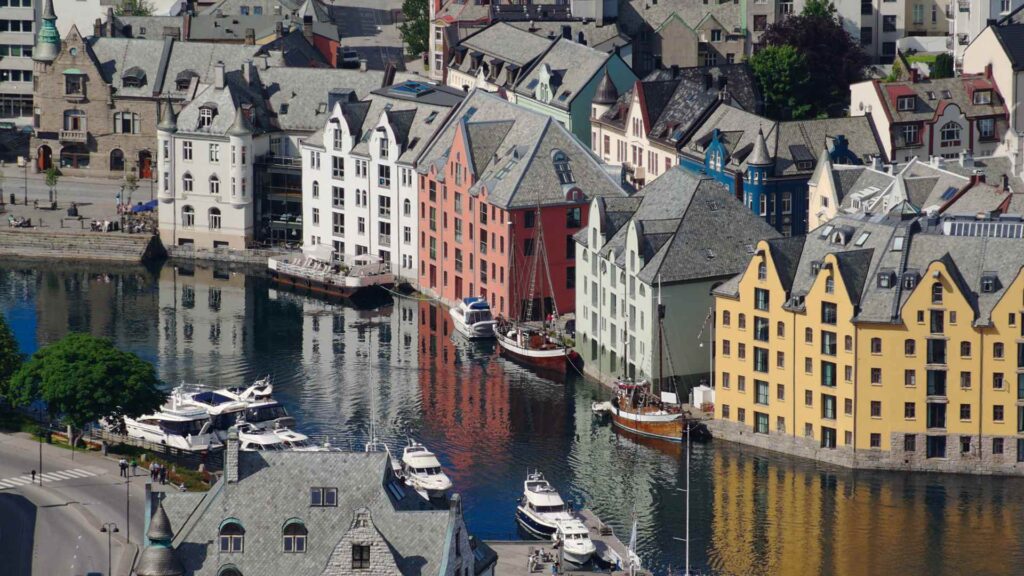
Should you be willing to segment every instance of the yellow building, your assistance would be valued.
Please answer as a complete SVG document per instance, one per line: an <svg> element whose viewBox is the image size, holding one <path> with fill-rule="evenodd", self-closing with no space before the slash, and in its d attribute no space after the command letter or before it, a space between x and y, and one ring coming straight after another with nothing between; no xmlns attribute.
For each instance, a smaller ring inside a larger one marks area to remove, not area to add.
<svg viewBox="0 0 1024 576"><path fill-rule="evenodd" d="M804 237L761 241L745 272L716 288L716 399L714 431L718 437L853 467L1024 474L1024 224L1021 218L980 219L975 216L951 216L941 219L841 215Z"/></svg>

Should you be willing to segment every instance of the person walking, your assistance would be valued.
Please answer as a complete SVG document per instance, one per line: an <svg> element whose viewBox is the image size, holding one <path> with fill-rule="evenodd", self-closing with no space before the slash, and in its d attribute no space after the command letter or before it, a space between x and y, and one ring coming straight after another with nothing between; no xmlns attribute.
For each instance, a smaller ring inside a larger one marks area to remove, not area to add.
<svg viewBox="0 0 1024 576"><path fill-rule="evenodd" d="M127 477L127 471L128 465L127 461L123 458L119 459L120 477Z"/></svg>
<svg viewBox="0 0 1024 576"><path fill-rule="evenodd" d="M137 470L138 466L137 462L135 458L134 457L131 461L131 465L132 475L133 477L137 475Z"/></svg>
<svg viewBox="0 0 1024 576"><path fill-rule="evenodd" d="M159 472L160 464L156 462L154 462L149 469L151 481L155 483L157 480Z"/></svg>
<svg viewBox="0 0 1024 576"><path fill-rule="evenodd" d="M166 466L161 466L159 472L159 480L161 485L166 485L167 481L168 470L167 470Z"/></svg>

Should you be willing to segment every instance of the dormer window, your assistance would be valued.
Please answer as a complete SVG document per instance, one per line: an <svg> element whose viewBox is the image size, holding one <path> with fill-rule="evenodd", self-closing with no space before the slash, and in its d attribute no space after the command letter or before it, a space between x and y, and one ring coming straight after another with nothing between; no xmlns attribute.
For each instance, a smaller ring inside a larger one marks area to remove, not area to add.
<svg viewBox="0 0 1024 576"><path fill-rule="evenodd" d="M199 121L199 128L201 129L210 127L217 112L216 108L212 106L207 105L200 108Z"/></svg>
<svg viewBox="0 0 1024 576"><path fill-rule="evenodd" d="M362 544L352 544L352 570L368 570L370 567L370 546Z"/></svg>
<svg viewBox="0 0 1024 576"><path fill-rule="evenodd" d="M127 88L135 88L142 87L145 83L146 76L144 71L138 67L131 67L123 73L122 82L123 86Z"/></svg>
<svg viewBox="0 0 1024 576"><path fill-rule="evenodd" d="M240 522L233 518L230 518L221 523L219 534L219 544L220 552L225 553L239 553L243 552L245 531Z"/></svg>
<svg viewBox="0 0 1024 576"><path fill-rule="evenodd" d="M915 96L901 96L897 98L897 109L900 111L913 111L915 107L915 102L914 104Z"/></svg>
<svg viewBox="0 0 1024 576"><path fill-rule="evenodd" d="M992 102L992 90L976 90L973 95L973 103L976 105L990 105Z"/></svg>
<svg viewBox="0 0 1024 576"><path fill-rule="evenodd" d="M314 487L310 489L310 507L332 507L337 506L337 488Z"/></svg>
<svg viewBox="0 0 1024 576"><path fill-rule="evenodd" d="M561 185L573 184L575 181L570 165L569 159L562 151L555 151L552 157L553 165Z"/></svg>
<svg viewBox="0 0 1024 576"><path fill-rule="evenodd" d="M981 293L994 293L1000 288L998 277L992 273L987 273L982 275L981 286Z"/></svg>
<svg viewBox="0 0 1024 576"><path fill-rule="evenodd" d="M894 283L895 277L895 273L891 270L879 272L877 276L877 286L880 288L886 288L884 289L892 288Z"/></svg>
<svg viewBox="0 0 1024 576"><path fill-rule="evenodd" d="M821 261L812 261L810 267L810 272L812 276L816 276L819 272L821 268Z"/></svg>
<svg viewBox="0 0 1024 576"><path fill-rule="evenodd" d="M919 278L918 274L915 272L908 272L903 275L903 281L902 285L903 289L908 290L913 290L916 286L918 282Z"/></svg>
<svg viewBox="0 0 1024 576"><path fill-rule="evenodd" d="M175 80L175 86L178 91L183 91L188 89L191 83L192 78L199 76L196 72L189 70L184 70L177 74Z"/></svg>

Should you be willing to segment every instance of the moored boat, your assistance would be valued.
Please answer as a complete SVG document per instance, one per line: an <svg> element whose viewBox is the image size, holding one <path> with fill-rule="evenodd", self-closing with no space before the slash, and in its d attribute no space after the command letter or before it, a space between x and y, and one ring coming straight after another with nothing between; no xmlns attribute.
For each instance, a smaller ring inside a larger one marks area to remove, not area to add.
<svg viewBox="0 0 1024 576"><path fill-rule="evenodd" d="M174 392L160 410L152 414L144 415L137 418L123 417L125 435L130 437L187 451L203 451L221 448L222 444L205 409L190 402L185 402L178 393Z"/></svg>
<svg viewBox="0 0 1024 576"><path fill-rule="evenodd" d="M559 521L569 521L575 519L558 492L544 477L539 471L528 474L524 484L524 491L516 511L517 522L531 535L542 538L549 538L557 531Z"/></svg>
<svg viewBox="0 0 1024 576"><path fill-rule="evenodd" d="M560 520L556 522L556 529L551 538L555 545L561 549L561 558L575 565L582 565L587 563L596 551L596 547L590 536L589 531L582 521L576 519Z"/></svg>
<svg viewBox="0 0 1024 576"><path fill-rule="evenodd" d="M317 449L318 447L309 442L309 438L305 435L296 431L286 428L261 427L250 423L242 423L237 425L238 437L240 449L244 451L265 451L288 450L304 451Z"/></svg>
<svg viewBox="0 0 1024 576"><path fill-rule="evenodd" d="M485 299L480 297L469 297L462 300L450 310L456 330L469 339L491 338L495 336L495 322L489 305Z"/></svg>
<svg viewBox="0 0 1024 576"><path fill-rule="evenodd" d="M560 338L551 336L541 329L532 329L524 325L512 325L507 324L497 326L496 338L502 354L506 355L522 363L532 367L561 374L565 374L571 366L578 362L578 354L561 341Z"/></svg>
<svg viewBox="0 0 1024 576"><path fill-rule="evenodd" d="M444 472L442 466L434 453L418 442L412 441L403 450L401 461L401 471L405 483L427 499L443 498L452 487L452 482Z"/></svg>
<svg viewBox="0 0 1024 576"><path fill-rule="evenodd" d="M338 262L331 248L325 245L315 245L300 255L268 258L268 266L271 277L277 282L298 288L344 298L351 298L363 291L375 287L392 287L396 282L389 263L374 255L366 254L354 257L350 266Z"/></svg>

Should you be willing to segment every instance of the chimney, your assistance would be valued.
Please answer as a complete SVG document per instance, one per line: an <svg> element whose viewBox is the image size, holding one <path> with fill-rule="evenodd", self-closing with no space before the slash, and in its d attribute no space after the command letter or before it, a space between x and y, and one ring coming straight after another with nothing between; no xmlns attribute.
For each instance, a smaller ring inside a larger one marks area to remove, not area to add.
<svg viewBox="0 0 1024 576"><path fill-rule="evenodd" d="M305 15L303 17L302 32L304 37L312 44L313 40L313 15Z"/></svg>
<svg viewBox="0 0 1024 576"><path fill-rule="evenodd" d="M214 67L214 84L215 88L219 89L223 89L225 86L225 66L222 61L218 61Z"/></svg>
<svg viewBox="0 0 1024 576"><path fill-rule="evenodd" d="M972 153L968 150L960 152L960 157L959 159L960 163L963 168L974 168L974 162Z"/></svg>
<svg viewBox="0 0 1024 576"><path fill-rule="evenodd" d="M255 30L252 28L247 28L245 31L244 41L244 45L250 46L255 45Z"/></svg>
<svg viewBox="0 0 1024 576"><path fill-rule="evenodd" d="M877 155L871 156L871 168L877 171L884 171L884 166L881 157Z"/></svg>
<svg viewBox="0 0 1024 576"><path fill-rule="evenodd" d="M362 72L366 72L368 68L368 63L366 59L364 58L360 58L359 61L359 71Z"/></svg>
<svg viewBox="0 0 1024 576"><path fill-rule="evenodd" d="M389 61L385 66L384 73L382 81L381 88L391 86L394 82L395 75L397 70L393 62Z"/></svg>
<svg viewBox="0 0 1024 576"><path fill-rule="evenodd" d="M96 18L94 22L93 31L93 35L96 37L103 37L103 26L101 18Z"/></svg>
<svg viewBox="0 0 1024 576"><path fill-rule="evenodd" d="M970 178L970 182L972 186L986 182L986 177L985 173L981 170L974 170Z"/></svg>
<svg viewBox="0 0 1024 576"><path fill-rule="evenodd" d="M228 437L226 442L224 460L224 478L227 483L237 483L239 479L239 448L238 431L236 426L232 426L228 431Z"/></svg>
<svg viewBox="0 0 1024 576"><path fill-rule="evenodd" d="M256 73L254 64L251 59L245 59L241 66L242 73L247 85L253 86L256 79Z"/></svg>
<svg viewBox="0 0 1024 576"><path fill-rule="evenodd" d="M704 73L704 86L705 90L710 90L713 86L713 82L714 80L712 74L708 73Z"/></svg>
<svg viewBox="0 0 1024 576"><path fill-rule="evenodd" d="M930 158L930 163L932 167L938 168L942 168L943 162L943 157L936 155Z"/></svg>
<svg viewBox="0 0 1024 576"><path fill-rule="evenodd" d="M106 20L107 34L111 37L115 37L115 21L114 10L112 6L108 6L106 13Z"/></svg>
<svg viewBox="0 0 1024 576"><path fill-rule="evenodd" d="M913 83L918 83L920 79L919 76L919 70L912 65L911 65L909 69L910 81Z"/></svg>
<svg viewBox="0 0 1024 576"><path fill-rule="evenodd" d="M284 35L284 27L282 21L277 21L275 24L275 38L282 38Z"/></svg>

